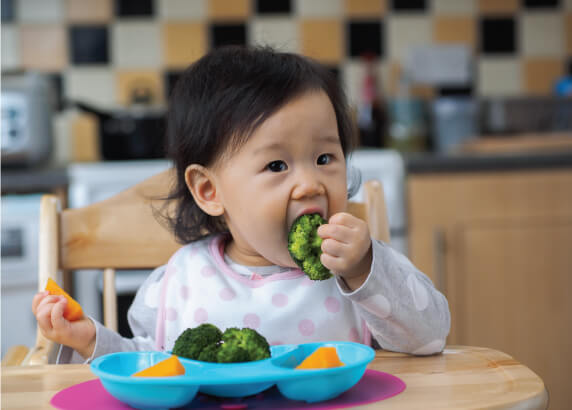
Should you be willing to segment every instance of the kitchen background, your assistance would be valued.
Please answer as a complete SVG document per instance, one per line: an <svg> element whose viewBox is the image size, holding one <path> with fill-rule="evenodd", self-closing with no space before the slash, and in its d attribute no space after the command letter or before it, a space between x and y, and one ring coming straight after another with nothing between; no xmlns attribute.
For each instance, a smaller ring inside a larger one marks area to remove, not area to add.
<svg viewBox="0 0 572 410"><path fill-rule="evenodd" d="M565 382L572 364L572 298L568 297L572 284L572 93L572 0L1 0L2 140L2 356L12 344L32 345L36 327L29 304L37 286L38 201L42 193L56 193L66 206L77 207L104 199L170 166L163 156L163 117L170 90L185 67L213 48L226 44L265 44L314 57L328 66L345 88L355 114L360 146L350 163L361 171L363 180L377 178L383 182L392 237L391 245L409 256L449 298L452 314L451 343L489 346L506 351L541 375L551 393L551 408L564 408L572 399ZM101 273L87 270L66 276L66 285L90 315L101 319ZM128 334L125 314L135 290L148 272L122 271L117 274L120 332Z"/></svg>

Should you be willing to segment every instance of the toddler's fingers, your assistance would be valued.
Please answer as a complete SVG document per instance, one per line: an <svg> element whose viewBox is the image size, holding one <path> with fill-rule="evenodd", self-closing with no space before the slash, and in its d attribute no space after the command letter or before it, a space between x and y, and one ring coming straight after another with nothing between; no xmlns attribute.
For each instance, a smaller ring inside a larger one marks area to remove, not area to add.
<svg viewBox="0 0 572 410"><path fill-rule="evenodd" d="M343 255L344 249L344 244L334 239L327 238L322 241L321 248L322 252L332 256L338 257L342 255Z"/></svg>
<svg viewBox="0 0 572 410"><path fill-rule="evenodd" d="M35 294L32 301L32 311L35 316L37 309L40 303L49 293L48 291L43 291Z"/></svg>
<svg viewBox="0 0 572 410"><path fill-rule="evenodd" d="M350 238L352 237L352 229L344 225L332 224L329 223L319 226L317 232L320 237L324 239L327 238L333 238L343 243L348 243Z"/></svg>
<svg viewBox="0 0 572 410"><path fill-rule="evenodd" d="M47 304L43 304L37 308L36 318L39 326L44 332L51 332L52 328L53 328L51 319L52 311L56 303L49 303Z"/></svg>
<svg viewBox="0 0 572 410"><path fill-rule="evenodd" d="M59 330L67 326L67 321L63 316L65 308L67 305L67 299L62 296L59 302L57 302L51 312L51 323L55 331Z"/></svg>

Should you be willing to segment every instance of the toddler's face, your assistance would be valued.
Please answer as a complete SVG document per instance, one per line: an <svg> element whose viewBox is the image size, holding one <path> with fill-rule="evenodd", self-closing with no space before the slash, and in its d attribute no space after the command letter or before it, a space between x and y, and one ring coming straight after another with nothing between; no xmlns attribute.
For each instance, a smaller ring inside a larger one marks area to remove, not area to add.
<svg viewBox="0 0 572 410"><path fill-rule="evenodd" d="M318 212L327 220L331 215L345 210L347 201L346 166L338 132L335 112L327 94L316 91L297 98L268 118L253 134L240 150L215 168L214 172L218 193L224 207L224 217L234 239L227 248L228 255L237 262L249 265L261 265L276 264L282 266L296 267L287 250L287 234L295 218L304 213Z"/></svg>

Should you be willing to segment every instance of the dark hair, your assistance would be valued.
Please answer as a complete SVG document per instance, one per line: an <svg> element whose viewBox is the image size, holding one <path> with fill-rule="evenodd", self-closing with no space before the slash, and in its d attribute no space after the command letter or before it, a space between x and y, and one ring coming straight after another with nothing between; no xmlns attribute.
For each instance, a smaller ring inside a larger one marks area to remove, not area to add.
<svg viewBox="0 0 572 410"><path fill-rule="evenodd" d="M211 167L224 155L230 155L242 146L258 126L287 103L305 93L320 90L328 95L335 111L342 149L346 157L353 147L354 131L345 96L335 77L329 70L313 60L296 54L279 52L267 47L252 47L227 46L213 50L188 67L179 78L170 98L167 125L168 154L176 170L176 182L167 199L177 201L172 214L167 217L167 222L179 242L186 243L194 241L212 233L227 231L223 218L206 215L196 204L185 183L185 168L194 163Z"/></svg>

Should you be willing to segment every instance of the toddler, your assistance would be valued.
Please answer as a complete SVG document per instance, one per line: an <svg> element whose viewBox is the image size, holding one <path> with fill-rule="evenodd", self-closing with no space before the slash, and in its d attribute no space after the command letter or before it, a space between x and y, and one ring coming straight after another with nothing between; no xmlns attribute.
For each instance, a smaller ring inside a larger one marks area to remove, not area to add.
<svg viewBox="0 0 572 410"><path fill-rule="evenodd" d="M271 345L334 340L376 343L384 349L423 355L442 351L451 324L447 300L409 260L384 243L371 239L367 223L345 212L348 196L346 161L352 145L354 131L345 98L331 72L308 58L264 48L227 47L216 49L190 66L181 76L171 97L168 119L169 154L176 169L176 185L168 199L176 201L176 210L169 223L178 240L186 244L170 258L167 264L154 270L138 291L127 315L134 338L124 338L89 317L70 323L62 317L66 301L42 291L35 296L32 308L44 336L62 345L58 357L58 363L81 362L112 352L131 350L171 350L178 335L187 328L210 322L223 330L229 327L251 327L266 337ZM305 213L319 213L329 222L319 227L318 234L323 239L321 261L335 276L325 281L312 281L297 268L287 249L287 234L295 218Z"/></svg>

